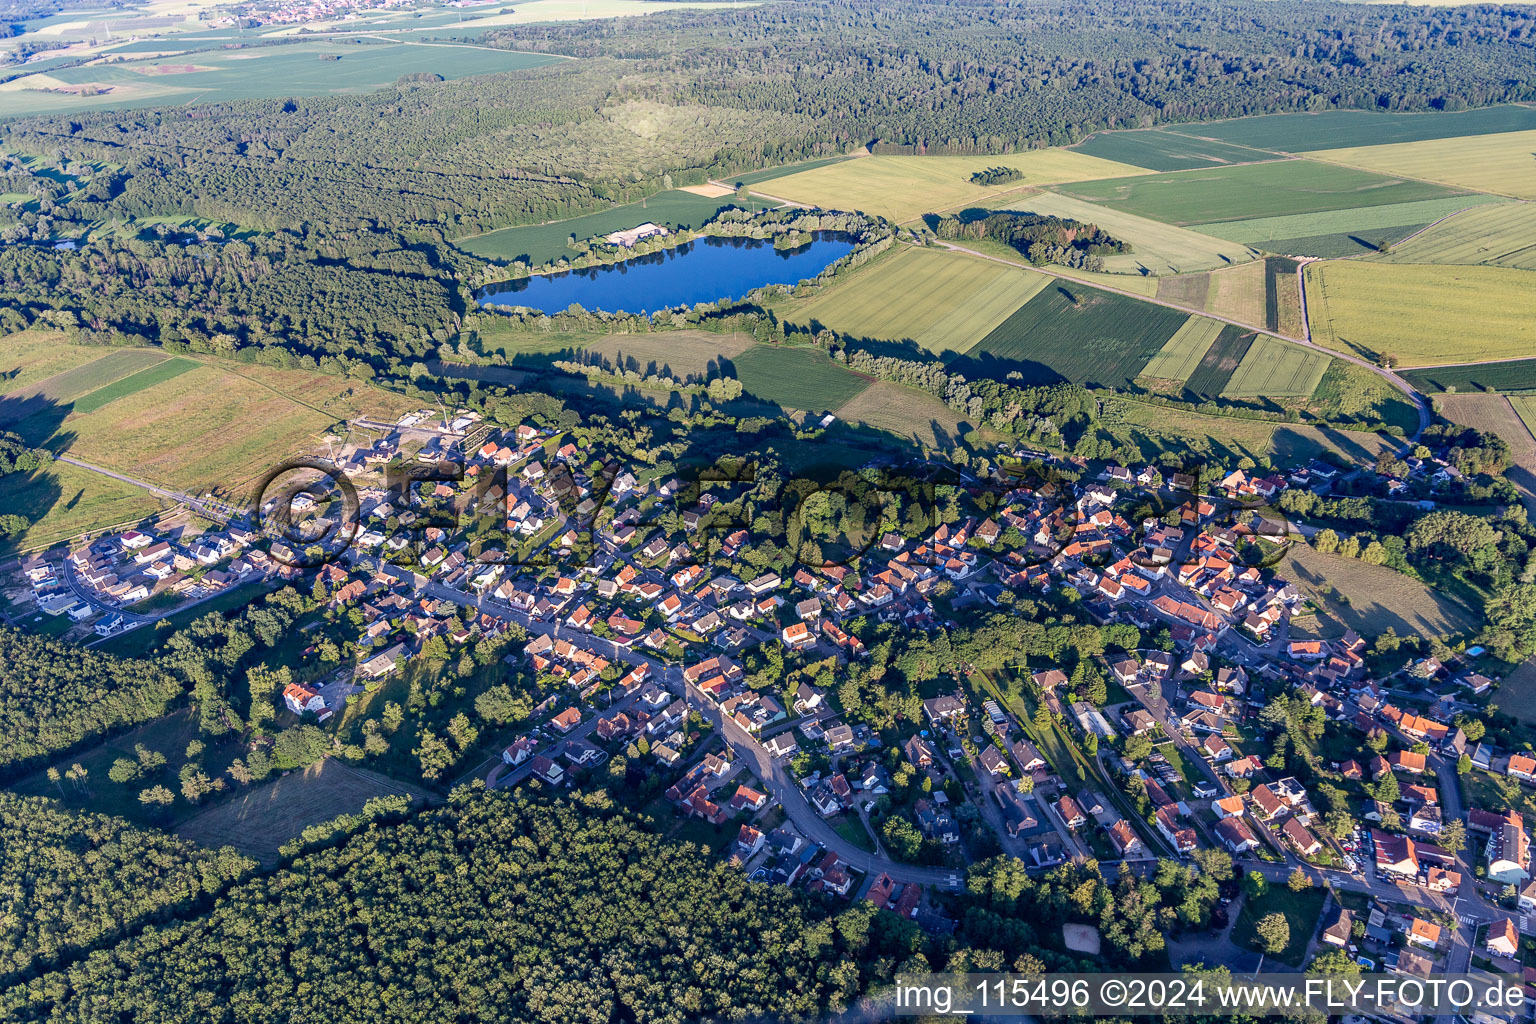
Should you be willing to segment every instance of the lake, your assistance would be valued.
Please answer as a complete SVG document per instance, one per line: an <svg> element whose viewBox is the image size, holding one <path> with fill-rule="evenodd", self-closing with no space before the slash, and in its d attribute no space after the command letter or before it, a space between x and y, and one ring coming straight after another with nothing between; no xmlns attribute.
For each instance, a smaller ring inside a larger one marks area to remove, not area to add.
<svg viewBox="0 0 1536 1024"><path fill-rule="evenodd" d="M654 252L617 264L525 278L488 286L476 296L483 305L522 306L554 313L576 304L587 310L640 313L743 296L757 288L773 284L794 284L813 277L854 248L852 237L834 232L817 232L812 241L796 249L776 250L771 241L707 236L675 248Z"/></svg>

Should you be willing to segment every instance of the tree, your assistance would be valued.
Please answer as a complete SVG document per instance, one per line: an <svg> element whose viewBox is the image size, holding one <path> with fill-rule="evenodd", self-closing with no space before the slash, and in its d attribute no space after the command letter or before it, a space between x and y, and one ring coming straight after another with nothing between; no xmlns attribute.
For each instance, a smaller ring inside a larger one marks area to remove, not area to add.
<svg viewBox="0 0 1536 1024"><path fill-rule="evenodd" d="M165 806L173 802L175 798L173 793L163 785L156 785L140 791L138 798L140 802L149 805Z"/></svg>
<svg viewBox="0 0 1536 1024"><path fill-rule="evenodd" d="M1437 840L1437 844L1452 854L1460 853L1466 847L1466 828L1464 822L1459 819L1453 819L1442 829Z"/></svg>
<svg viewBox="0 0 1536 1024"><path fill-rule="evenodd" d="M1313 538L1313 547L1321 553L1330 554L1337 552L1339 545L1339 538L1337 533L1328 527L1318 531Z"/></svg>
<svg viewBox="0 0 1536 1024"><path fill-rule="evenodd" d="M1284 913L1275 912L1267 915L1257 922L1255 930L1262 949L1270 955L1281 953L1290 942L1290 928Z"/></svg>
<svg viewBox="0 0 1536 1024"><path fill-rule="evenodd" d="M1473 766L1470 755L1463 753L1458 759L1456 767L1456 771L1458 775L1467 775L1471 770Z"/></svg>
<svg viewBox="0 0 1536 1024"><path fill-rule="evenodd" d="M1251 899L1258 899L1265 895L1268 890L1268 883L1262 873L1255 869L1250 871L1244 878L1243 886L1245 894Z"/></svg>
<svg viewBox="0 0 1536 1024"><path fill-rule="evenodd" d="M108 772L108 777L113 783L126 784L135 781L140 777L142 770L139 762L125 757L116 758Z"/></svg>
<svg viewBox="0 0 1536 1024"><path fill-rule="evenodd" d="M1318 954L1313 960L1309 970L1313 973L1331 975L1357 975L1363 972L1361 965L1341 949L1332 949Z"/></svg>
<svg viewBox="0 0 1536 1024"><path fill-rule="evenodd" d="M1311 887L1311 880L1301 868L1297 867L1291 873L1288 878L1288 886L1291 891L1299 893Z"/></svg>

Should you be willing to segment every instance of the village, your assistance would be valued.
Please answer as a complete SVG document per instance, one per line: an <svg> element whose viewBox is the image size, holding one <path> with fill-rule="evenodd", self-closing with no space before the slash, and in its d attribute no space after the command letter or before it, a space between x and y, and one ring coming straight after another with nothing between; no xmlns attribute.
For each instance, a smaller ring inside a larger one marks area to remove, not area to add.
<svg viewBox="0 0 1536 1024"><path fill-rule="evenodd" d="M1323 493L1344 469L1326 462L1204 480L1183 471L1107 465L1074 478L1036 471L964 483L994 498L987 510L911 531L879 530L856 558L783 572L742 573L748 526L720 526L711 509L730 500L706 484L631 472L544 426L496 429L476 415L420 412L317 463L358 482L350 545L317 568L302 563L303 530L336 528L342 503L319 495L320 472L268 500L258 514L172 537L135 528L21 564L40 613L63 620L92 619L98 639L151 625L158 615L254 580L312 584L352 627L350 665L323 680L287 685L280 697L292 720L322 722L408 665L429 643L456 649L489 637L526 636L505 656L540 681L537 705L494 760L469 773L489 787L581 788L615 758L647 765L651 811L758 881L873 902L935 931L953 927L936 896L961 887L967 863L998 850L1041 872L1071 860L1095 860L1106 874L1221 852L1237 869L1231 897L1257 903L1289 889L1314 933L1300 937L1300 951L1342 950L1359 963L1415 975L1484 969L1525 974L1536 913L1528 825L1516 809L1465 802L1463 777L1490 776L1536 785L1536 755L1498 748L1460 726L1492 689L1474 647L1373 677L1368 641L1350 632L1328 640L1291 634L1307 598L1275 569L1274 552L1306 540L1274 513L1273 499L1292 487ZM1038 661L931 681L913 712L878 730L844 708L838 673L871 657L859 635L872 622L916 630L1065 596L1108 637L1146 637L1136 648L1111 644L1072 672ZM1325 735L1327 783L1303 784L1273 752L1275 727ZM1231 941L1237 908L1202 950L1206 958L1251 968L1253 957ZM404 464L429 468L403 490L387 474ZM1168 513L1134 518L1150 494Z"/></svg>

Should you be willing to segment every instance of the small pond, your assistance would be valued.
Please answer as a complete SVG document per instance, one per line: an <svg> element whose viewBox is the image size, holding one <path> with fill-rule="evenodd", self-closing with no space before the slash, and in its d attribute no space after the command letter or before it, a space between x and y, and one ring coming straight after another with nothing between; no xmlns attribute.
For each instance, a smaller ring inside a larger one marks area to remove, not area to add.
<svg viewBox="0 0 1536 1024"><path fill-rule="evenodd" d="M587 310L639 313L745 296L756 288L776 284L794 284L813 277L854 248L853 237L833 232L817 232L811 241L795 249L775 249L771 240L707 237L617 264L543 275L490 285L476 296L483 305L522 306L554 313L576 304Z"/></svg>

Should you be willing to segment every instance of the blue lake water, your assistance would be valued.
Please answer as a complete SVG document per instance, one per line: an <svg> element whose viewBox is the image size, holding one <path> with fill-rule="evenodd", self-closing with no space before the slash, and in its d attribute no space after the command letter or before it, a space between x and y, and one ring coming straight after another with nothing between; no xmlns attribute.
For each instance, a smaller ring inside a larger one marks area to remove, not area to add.
<svg viewBox="0 0 1536 1024"><path fill-rule="evenodd" d="M522 306L553 313L563 311L575 303L588 310L638 313L744 296L755 288L773 284L794 284L813 277L854 248L853 238L833 232L819 232L810 243L794 250L776 250L771 242L748 239L707 237L670 249L647 254L619 264L537 276L488 286L476 296L483 305Z"/></svg>

